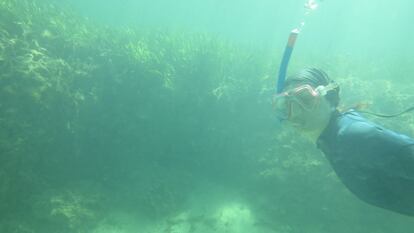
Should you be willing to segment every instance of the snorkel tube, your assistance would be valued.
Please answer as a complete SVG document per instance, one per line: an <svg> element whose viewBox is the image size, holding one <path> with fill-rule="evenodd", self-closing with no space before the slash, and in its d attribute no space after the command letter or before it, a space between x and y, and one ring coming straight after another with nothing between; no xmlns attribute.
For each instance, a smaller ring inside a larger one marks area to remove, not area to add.
<svg viewBox="0 0 414 233"><path fill-rule="evenodd" d="M283 90L286 77L287 70L289 62L297 37L299 33L299 29L294 29L290 34L288 40L287 45L286 45L282 59L279 70L277 85L277 94L280 94Z"/></svg>

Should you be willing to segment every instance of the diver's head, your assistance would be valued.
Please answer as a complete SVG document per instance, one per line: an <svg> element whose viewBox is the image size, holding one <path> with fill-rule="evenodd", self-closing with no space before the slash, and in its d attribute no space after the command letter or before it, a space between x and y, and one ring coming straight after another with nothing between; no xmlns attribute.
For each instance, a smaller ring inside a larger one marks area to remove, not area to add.
<svg viewBox="0 0 414 233"><path fill-rule="evenodd" d="M291 76L286 81L284 90L285 91L275 97L275 104L276 110L280 118L287 120L292 123L295 127L305 131L319 131L324 129L328 123L333 112L335 112L339 102L339 86L332 80L328 76L324 71L314 68L306 68Z"/></svg>

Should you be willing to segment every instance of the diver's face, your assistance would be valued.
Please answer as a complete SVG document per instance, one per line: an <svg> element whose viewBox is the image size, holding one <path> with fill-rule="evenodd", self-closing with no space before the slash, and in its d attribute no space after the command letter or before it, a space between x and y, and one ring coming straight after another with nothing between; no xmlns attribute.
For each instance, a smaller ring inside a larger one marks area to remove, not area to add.
<svg viewBox="0 0 414 233"><path fill-rule="evenodd" d="M303 127L305 124L306 126L306 116L308 115L306 110L299 104L295 102L292 102L290 105L290 115L288 119L287 120L295 127Z"/></svg>
<svg viewBox="0 0 414 233"><path fill-rule="evenodd" d="M322 96L317 96L313 98L319 98L318 104L311 109L304 109L301 105L296 103L292 103L291 110L291 116L288 120L291 124L291 125L299 130L306 132L311 131L320 130L324 129L329 121L332 111L332 109L328 101Z"/></svg>
<svg viewBox="0 0 414 233"><path fill-rule="evenodd" d="M276 109L282 119L284 119L291 123L296 128L305 131L313 131L326 126L327 118L329 121L330 113L333 111L330 105L324 96L319 93L314 87L307 85L303 85L292 88L290 88L286 91L278 95L275 99Z"/></svg>

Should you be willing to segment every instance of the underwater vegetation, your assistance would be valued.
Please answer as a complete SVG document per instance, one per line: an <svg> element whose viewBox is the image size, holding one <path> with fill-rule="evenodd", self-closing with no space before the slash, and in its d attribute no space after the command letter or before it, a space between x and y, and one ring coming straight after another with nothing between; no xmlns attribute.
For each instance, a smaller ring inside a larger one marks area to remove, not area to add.
<svg viewBox="0 0 414 233"><path fill-rule="evenodd" d="M96 24L68 10L64 10L52 5L26 0L0 0L0 232L136 232L117 228L123 221L136 222L138 217L144 222L163 222L148 232L229 232L305 232L363 232L365 224L356 225L351 229L343 227L352 222L376 219L389 219L403 228L407 224L402 220L360 205L341 185L326 162L313 145L277 124L272 114L271 103L275 70L280 55L245 49L227 41L204 34L195 34L172 31L145 31L134 28L115 29ZM353 65L336 58L321 65L343 85L343 89L352 88L352 93L344 92L344 105L354 104L362 100L372 102L378 110L393 111L413 103L410 88L402 84L398 86L381 77L374 85L362 78L381 71L367 71L352 74L347 67ZM414 117L406 114L397 121L386 121L386 125L414 136ZM231 202L216 206L214 190L224 186L222 193L231 193ZM188 210L199 207L207 203L210 215ZM375 231L385 226L373 224L367 227L376 232L399 232L395 231ZM383 87L384 92L378 92L374 87ZM339 216L347 216L345 223Z"/></svg>
<svg viewBox="0 0 414 233"><path fill-rule="evenodd" d="M232 145L214 136L219 132L229 139L232 132L222 128L221 119L240 118L240 112L226 108L232 102L235 106L243 102L235 95L249 97L252 88L262 88L263 83L249 85L247 80L260 78L264 73L259 73L251 66L243 65L259 63L250 53L240 50L228 43L214 39L206 35L188 35L176 33L146 32L130 29L118 30L96 26L74 14L62 11L54 6L28 1L13 1L5 0L0 3L0 62L1 132L0 136L1 164L0 204L2 211L1 231L16 231L21 226L41 231L61 232L85 229L96 221L98 213L113 208L123 208L133 212L145 212L146 216L156 218L164 216L178 209L199 177L217 171L206 171L205 164L218 163L221 151L229 152ZM224 167L231 162L230 156L219 163ZM225 127L234 131L239 130L234 123ZM242 143L240 138L232 141ZM240 79L241 74L246 80Z"/></svg>

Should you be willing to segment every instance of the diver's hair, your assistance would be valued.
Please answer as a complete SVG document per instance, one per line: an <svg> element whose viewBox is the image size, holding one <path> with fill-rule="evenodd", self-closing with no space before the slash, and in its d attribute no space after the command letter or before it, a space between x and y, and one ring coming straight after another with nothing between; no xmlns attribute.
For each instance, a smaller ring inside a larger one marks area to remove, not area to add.
<svg viewBox="0 0 414 233"><path fill-rule="evenodd" d="M286 80L285 87L289 87L303 85L307 84L315 88L319 86L326 86L331 83L336 83L331 79L329 77L323 70L315 68L304 68L295 74L291 76ZM338 107L340 99L339 94L340 89L338 85L338 87L332 90L328 91L325 97L334 108Z"/></svg>

